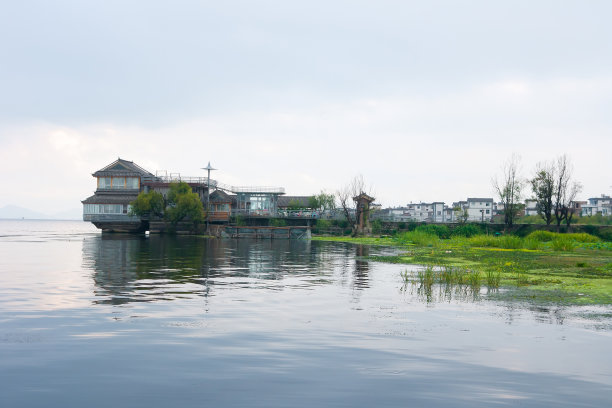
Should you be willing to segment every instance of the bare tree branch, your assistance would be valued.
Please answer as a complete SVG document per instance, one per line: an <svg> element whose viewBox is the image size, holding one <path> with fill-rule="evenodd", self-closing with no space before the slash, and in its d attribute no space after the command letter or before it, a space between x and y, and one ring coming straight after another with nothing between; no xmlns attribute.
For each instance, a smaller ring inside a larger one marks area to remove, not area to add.
<svg viewBox="0 0 612 408"><path fill-rule="evenodd" d="M350 182L336 191L336 196L343 212L352 230L355 231L356 227L358 221L356 217L356 204L353 199L363 193L371 196L371 187L367 186L362 175L360 174L353 178Z"/></svg>
<svg viewBox="0 0 612 408"><path fill-rule="evenodd" d="M502 166L502 174L501 179L496 178L492 180L493 187L500 199L504 207L504 223L506 228L511 227L520 207L520 203L524 182L520 176L519 172L520 168L520 156L513 154Z"/></svg>

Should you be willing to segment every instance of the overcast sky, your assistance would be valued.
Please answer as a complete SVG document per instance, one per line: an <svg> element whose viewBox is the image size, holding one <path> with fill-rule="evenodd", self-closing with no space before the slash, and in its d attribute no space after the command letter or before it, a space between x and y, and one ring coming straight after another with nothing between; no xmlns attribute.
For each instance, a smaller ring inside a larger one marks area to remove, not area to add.
<svg viewBox="0 0 612 408"><path fill-rule="evenodd" d="M46 213L75 208L96 189L92 173L120 157L133 161L151 171L163 170L188 176L202 176L208 160L217 169L212 176L225 184L283 186L291 196L333 191L361 173L383 207L422 201L456 201L472 197L493 197L491 179L513 152L522 155L524 176L532 175L536 163L567 153L574 164L576 179L584 184L582 199L611 193L612 178L612 1L305 1L69 1L3 1L0 24L0 205L15 204Z"/></svg>

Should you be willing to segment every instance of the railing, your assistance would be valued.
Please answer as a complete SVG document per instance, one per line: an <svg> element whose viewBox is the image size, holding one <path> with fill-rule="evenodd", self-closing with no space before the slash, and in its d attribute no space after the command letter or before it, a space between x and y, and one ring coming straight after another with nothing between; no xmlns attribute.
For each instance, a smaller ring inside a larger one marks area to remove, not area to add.
<svg viewBox="0 0 612 408"><path fill-rule="evenodd" d="M183 177L179 175L171 175L167 176L157 176L155 181L163 183L182 182L193 184L202 184L207 185L208 181L208 177ZM210 185L214 187L217 185L217 181L210 178Z"/></svg>
<svg viewBox="0 0 612 408"><path fill-rule="evenodd" d="M83 214L83 220L93 222L140 222L142 217L136 216L132 216L125 214Z"/></svg>
<svg viewBox="0 0 612 408"><path fill-rule="evenodd" d="M257 217L268 218L280 218L303 219L332 219L339 218L338 215L330 212L326 212L309 210L279 210L275 211L265 210L257 210L231 209L231 216Z"/></svg>
<svg viewBox="0 0 612 408"><path fill-rule="evenodd" d="M210 179L210 187L234 193L257 193L280 194L285 194L285 189L282 187L258 186L233 186L221 183L214 179ZM171 174L169 175L158 176L152 181L161 183L184 182L191 184L197 184L208 185L208 177L185 177L178 174Z"/></svg>
<svg viewBox="0 0 612 408"><path fill-rule="evenodd" d="M231 192L236 193L263 193L280 194L284 194L286 190L282 187L256 186L227 186Z"/></svg>

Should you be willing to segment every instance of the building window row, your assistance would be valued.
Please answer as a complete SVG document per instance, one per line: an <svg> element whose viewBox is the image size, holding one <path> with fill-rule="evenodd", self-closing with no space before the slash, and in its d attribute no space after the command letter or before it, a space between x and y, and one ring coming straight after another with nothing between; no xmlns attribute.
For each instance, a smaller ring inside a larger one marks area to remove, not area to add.
<svg viewBox="0 0 612 408"><path fill-rule="evenodd" d="M98 177L98 189L139 189L139 177Z"/></svg>
<svg viewBox="0 0 612 408"><path fill-rule="evenodd" d="M129 204L84 204L83 213L86 214L127 214L130 208Z"/></svg>

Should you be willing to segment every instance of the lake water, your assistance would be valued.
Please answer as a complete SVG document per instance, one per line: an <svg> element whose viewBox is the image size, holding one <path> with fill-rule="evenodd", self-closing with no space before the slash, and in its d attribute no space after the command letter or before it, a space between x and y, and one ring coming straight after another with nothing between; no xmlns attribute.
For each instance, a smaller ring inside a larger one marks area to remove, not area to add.
<svg viewBox="0 0 612 408"><path fill-rule="evenodd" d="M0 407L389 407L473 407L512 406L600 407L612 404L612 308L547 306L493 301L467 292L436 293L428 299L414 285L405 286L399 273L408 267L362 261L357 257L391 250L333 243L291 241L208 240L191 237L104 236L88 223L51 221L0 221Z"/></svg>

